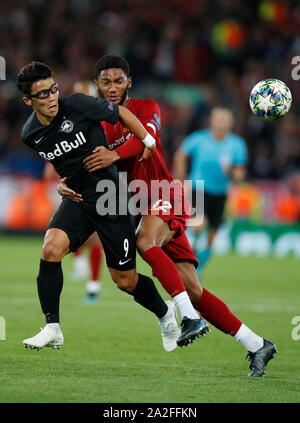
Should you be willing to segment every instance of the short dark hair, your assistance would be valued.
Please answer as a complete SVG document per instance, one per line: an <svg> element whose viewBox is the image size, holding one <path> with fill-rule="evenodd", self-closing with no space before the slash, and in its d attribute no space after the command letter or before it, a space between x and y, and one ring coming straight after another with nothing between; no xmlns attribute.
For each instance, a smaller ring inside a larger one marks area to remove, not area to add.
<svg viewBox="0 0 300 423"><path fill-rule="evenodd" d="M23 67L20 71L17 78L17 86L20 91L28 97L31 93L31 88L34 83L42 79L45 79L53 77L52 70L46 64L36 61L32 61L31 63Z"/></svg>
<svg viewBox="0 0 300 423"><path fill-rule="evenodd" d="M105 55L98 59L95 66L95 74L96 80L100 74L102 70L113 68L119 68L123 70L127 76L128 78L130 74L130 68L128 63L123 57L116 55Z"/></svg>

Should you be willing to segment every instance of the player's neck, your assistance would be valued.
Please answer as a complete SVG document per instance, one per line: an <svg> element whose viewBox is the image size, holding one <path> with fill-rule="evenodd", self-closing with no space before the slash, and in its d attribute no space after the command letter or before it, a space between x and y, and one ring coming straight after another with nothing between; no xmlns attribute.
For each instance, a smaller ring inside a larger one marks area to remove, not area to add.
<svg viewBox="0 0 300 423"><path fill-rule="evenodd" d="M38 121L44 126L49 126L53 121L55 117L56 116L48 116L41 114L36 111L36 116Z"/></svg>
<svg viewBox="0 0 300 423"><path fill-rule="evenodd" d="M122 104L121 105L121 106L126 107L130 101L131 99L128 97L126 97L126 98Z"/></svg>

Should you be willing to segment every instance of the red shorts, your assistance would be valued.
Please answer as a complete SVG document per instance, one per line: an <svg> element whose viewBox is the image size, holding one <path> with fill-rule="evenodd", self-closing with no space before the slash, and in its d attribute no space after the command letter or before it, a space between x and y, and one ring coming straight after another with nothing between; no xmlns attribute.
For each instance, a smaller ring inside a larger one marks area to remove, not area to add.
<svg viewBox="0 0 300 423"><path fill-rule="evenodd" d="M157 215L168 224L171 230L175 231L175 235L172 239L163 249L173 262L180 261L189 261L193 263L196 269L198 266L198 260L194 254L187 237L185 233L190 216L191 206L187 198L184 194L183 189L175 191L171 191L168 197L162 195L160 199L150 203L148 207L147 213L151 215Z"/></svg>
<svg viewBox="0 0 300 423"><path fill-rule="evenodd" d="M147 210L147 215L156 215L166 222L167 222L171 230L176 232L174 236L176 238L183 234L186 230L188 221L190 217L191 206L186 196L184 195L183 188L182 187L178 190L172 190L165 196L162 194L159 199L153 200L150 203Z"/></svg>
<svg viewBox="0 0 300 423"><path fill-rule="evenodd" d="M198 260L194 254L187 237L185 233L176 238L173 238L166 246L162 247L164 251L170 258L173 262L180 261L188 261L193 263L196 269L198 266Z"/></svg>

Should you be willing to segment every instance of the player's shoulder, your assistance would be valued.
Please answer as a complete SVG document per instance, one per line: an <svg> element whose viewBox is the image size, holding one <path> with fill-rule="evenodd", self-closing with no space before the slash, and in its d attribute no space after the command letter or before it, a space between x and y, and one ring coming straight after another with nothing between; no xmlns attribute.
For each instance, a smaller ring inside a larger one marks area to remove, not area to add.
<svg viewBox="0 0 300 423"><path fill-rule="evenodd" d="M22 128L21 135L22 139L24 143L29 144L32 136L36 129L37 125L36 121L35 112L33 111L24 124Z"/></svg>
<svg viewBox="0 0 300 423"><path fill-rule="evenodd" d="M81 93L75 93L61 98L60 101L61 105L64 106L76 107L81 104L84 99L85 94Z"/></svg>
<svg viewBox="0 0 300 423"><path fill-rule="evenodd" d="M85 106L91 103L104 103L105 101L104 99L93 97L95 96L90 96L83 93L76 93L64 97L60 100L61 104L65 107L69 107L80 108Z"/></svg>
<svg viewBox="0 0 300 423"><path fill-rule="evenodd" d="M153 99L149 98L141 99L132 98L130 101L129 105L133 107L145 110L150 110L159 111L159 106L157 102Z"/></svg>

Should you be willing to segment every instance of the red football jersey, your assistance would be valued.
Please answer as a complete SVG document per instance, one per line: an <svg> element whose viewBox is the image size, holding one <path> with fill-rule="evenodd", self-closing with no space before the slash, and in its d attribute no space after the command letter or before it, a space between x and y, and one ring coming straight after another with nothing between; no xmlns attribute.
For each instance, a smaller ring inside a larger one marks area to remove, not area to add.
<svg viewBox="0 0 300 423"><path fill-rule="evenodd" d="M159 106L153 99L131 99L126 107L138 118L146 129L156 140L156 149L150 158L142 162L139 162L141 154L135 156L127 159L119 160L117 164L120 171L126 171L128 176L128 183L136 179L140 179L146 182L148 187L148 203L147 214L156 214L169 224L170 228L176 232L176 236L164 247L165 252L173 260L187 260L195 263L196 268L198 263L187 238L184 233L190 214L190 205L184 194L183 187L178 183L180 189L169 192L170 196L165 197L151 198L151 181L159 181L166 180L170 182L174 181L174 179L168 170L165 162L160 138L161 130L161 119ZM101 122L111 149L117 148L122 145L131 137L131 133L118 122L114 125L105 122ZM163 201L167 198L170 201Z"/></svg>
<svg viewBox="0 0 300 423"><path fill-rule="evenodd" d="M128 175L128 183L136 179L144 180L150 189L151 180L166 180L171 182L173 179L167 168L164 158L160 137L161 131L161 119L159 106L153 99L131 99L126 107L139 119L145 128L156 140L156 147L155 151L151 157L143 162L139 162L141 155L118 161L118 167L120 171L126 171ZM113 149L120 146L130 138L132 134L119 122L114 125L105 122L101 122L111 149Z"/></svg>

